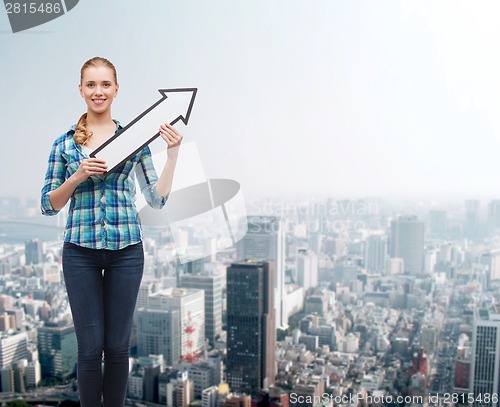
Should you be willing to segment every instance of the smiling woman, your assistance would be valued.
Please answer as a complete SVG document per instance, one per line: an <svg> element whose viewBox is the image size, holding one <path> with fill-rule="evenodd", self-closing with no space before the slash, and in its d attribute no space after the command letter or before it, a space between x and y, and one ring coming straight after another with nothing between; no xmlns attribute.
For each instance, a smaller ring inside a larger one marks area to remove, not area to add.
<svg viewBox="0 0 500 407"><path fill-rule="evenodd" d="M145 147L111 173L106 173L106 162L96 157L89 157L82 147L96 149L123 127L111 115L111 106L119 90L115 66L105 58L94 57L82 65L79 91L87 106L87 112L65 133L56 139L52 148L41 196L42 214L55 215L70 201L62 254L62 267L78 343L78 361L77 372L81 407L100 406L102 397L107 407L122 407L125 399L128 375L129 340L133 313L143 272L144 258L142 243L142 230L135 204L135 176L148 204L153 208L160 209L165 205L171 189L178 152L182 137L173 127L166 123L160 124L160 134L167 144L167 161L160 177L156 174L149 146ZM101 366L104 355L104 372Z"/></svg>
<svg viewBox="0 0 500 407"><path fill-rule="evenodd" d="M86 103L91 114L101 114L109 110L114 99L117 96L119 87L115 67L110 61L104 58L96 57L86 62L82 67L79 88L80 93ZM87 113L84 113L80 118L76 128L74 139L78 144L87 145L88 140L93 136L93 132L87 130Z"/></svg>

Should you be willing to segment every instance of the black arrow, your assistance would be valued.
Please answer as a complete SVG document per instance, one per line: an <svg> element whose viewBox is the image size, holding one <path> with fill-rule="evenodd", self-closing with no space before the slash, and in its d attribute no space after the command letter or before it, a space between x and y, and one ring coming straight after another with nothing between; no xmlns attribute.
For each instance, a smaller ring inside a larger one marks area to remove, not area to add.
<svg viewBox="0 0 500 407"><path fill-rule="evenodd" d="M158 89L162 97L156 102L133 120L125 127L91 153L89 157L97 157L106 161L109 169L106 174L110 173L136 154L160 135L158 128L160 124L168 121L172 126L180 120L187 125L189 120L194 102L197 92L197 88L180 88L178 89ZM185 114L179 114L179 111L186 112ZM168 99L170 103L163 103Z"/></svg>

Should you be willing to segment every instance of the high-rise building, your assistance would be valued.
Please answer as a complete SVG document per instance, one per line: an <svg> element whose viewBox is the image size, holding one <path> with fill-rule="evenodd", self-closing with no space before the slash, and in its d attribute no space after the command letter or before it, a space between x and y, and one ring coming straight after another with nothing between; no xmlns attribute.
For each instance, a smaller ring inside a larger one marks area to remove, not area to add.
<svg viewBox="0 0 500 407"><path fill-rule="evenodd" d="M311 288L317 287L318 283L318 258L316 254L312 252L305 249L299 249L297 256L297 284L303 288L305 293Z"/></svg>
<svg viewBox="0 0 500 407"><path fill-rule="evenodd" d="M488 208L488 229L490 232L494 232L500 229L500 200L493 200L489 203Z"/></svg>
<svg viewBox="0 0 500 407"><path fill-rule="evenodd" d="M480 200L465 200L465 210L464 233L464 237L473 240L481 237L480 209Z"/></svg>
<svg viewBox="0 0 500 407"><path fill-rule="evenodd" d="M203 290L180 288L173 289L164 289L149 296L148 301L148 310L178 311L179 315L180 349L180 355L183 356L200 354L205 346L205 298Z"/></svg>
<svg viewBox="0 0 500 407"><path fill-rule="evenodd" d="M276 323L277 327L287 328L288 324L288 314L286 308L285 269L285 231L283 219L275 216L248 216L248 231L244 238L237 243L237 258L242 259L252 259L268 261L273 261L275 265L275 276L274 280L275 288L275 297Z"/></svg>
<svg viewBox="0 0 500 407"><path fill-rule="evenodd" d="M385 274L386 270L387 258L387 241L386 237L378 235L372 235L367 238L365 249L365 267L368 272L375 273L380 273Z"/></svg>
<svg viewBox="0 0 500 407"><path fill-rule="evenodd" d="M174 365L180 360L181 354L181 324L178 310L169 310L141 308L136 311L137 317L137 356L162 355L168 365Z"/></svg>
<svg viewBox="0 0 500 407"><path fill-rule="evenodd" d="M62 379L67 378L76 373L77 353L77 343L75 331L73 325L60 326L56 324L46 324L46 326L38 328L37 332L39 357L43 377L52 377Z"/></svg>
<svg viewBox="0 0 500 407"><path fill-rule="evenodd" d="M222 275L214 273L215 274L206 274L198 275L184 274L180 279L180 284L181 288L190 288L204 291L205 299L205 338L208 339L210 344L214 346L216 338L222 331L222 293L223 279Z"/></svg>
<svg viewBox="0 0 500 407"><path fill-rule="evenodd" d="M24 359L28 359L28 340L26 332L21 332L13 334L2 333L0 336L0 369L3 369L9 367L14 363L20 360Z"/></svg>
<svg viewBox="0 0 500 407"><path fill-rule="evenodd" d="M401 216L396 220L391 221L390 252L390 258L403 258L405 272L415 275L421 275L424 271L424 245L425 223L417 219L417 217L411 216L403 217Z"/></svg>
<svg viewBox="0 0 500 407"><path fill-rule="evenodd" d="M227 269L227 364L226 368L227 380L232 391L255 395L259 393L261 389L273 384L275 380L275 350L276 336L274 316L274 263L249 259L232 263Z"/></svg>
<svg viewBox="0 0 500 407"><path fill-rule="evenodd" d="M484 309L477 310L474 318L472 348L472 355L470 381L470 392L475 395L487 395L500 394L500 384L499 380L500 368L500 307L494 306L488 310ZM476 403L471 404L475 407L480 406L487 406L498 407L498 400L483 400L476 399Z"/></svg>
<svg viewBox="0 0 500 407"><path fill-rule="evenodd" d="M26 264L37 264L43 262L43 249L42 242L38 239L33 239L25 242L25 250Z"/></svg>

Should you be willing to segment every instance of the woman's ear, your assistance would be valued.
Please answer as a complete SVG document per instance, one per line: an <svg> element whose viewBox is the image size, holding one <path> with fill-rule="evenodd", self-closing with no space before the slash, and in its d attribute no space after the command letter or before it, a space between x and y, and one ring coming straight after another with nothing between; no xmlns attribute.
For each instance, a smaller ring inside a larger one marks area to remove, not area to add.
<svg viewBox="0 0 500 407"><path fill-rule="evenodd" d="M78 86L79 92L82 98L84 97L82 90L82 88L81 84L78 84Z"/></svg>

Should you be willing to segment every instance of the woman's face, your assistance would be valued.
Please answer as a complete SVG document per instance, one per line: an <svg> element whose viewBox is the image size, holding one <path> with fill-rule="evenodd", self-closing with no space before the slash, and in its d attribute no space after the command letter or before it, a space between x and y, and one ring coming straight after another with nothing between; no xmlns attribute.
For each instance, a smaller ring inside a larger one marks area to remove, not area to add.
<svg viewBox="0 0 500 407"><path fill-rule="evenodd" d="M99 114L105 113L109 111L112 103L118 92L118 84L115 82L113 70L104 66L100 66L96 67L90 67L84 70L82 79L79 88L81 96L83 97L88 107L89 111Z"/></svg>

